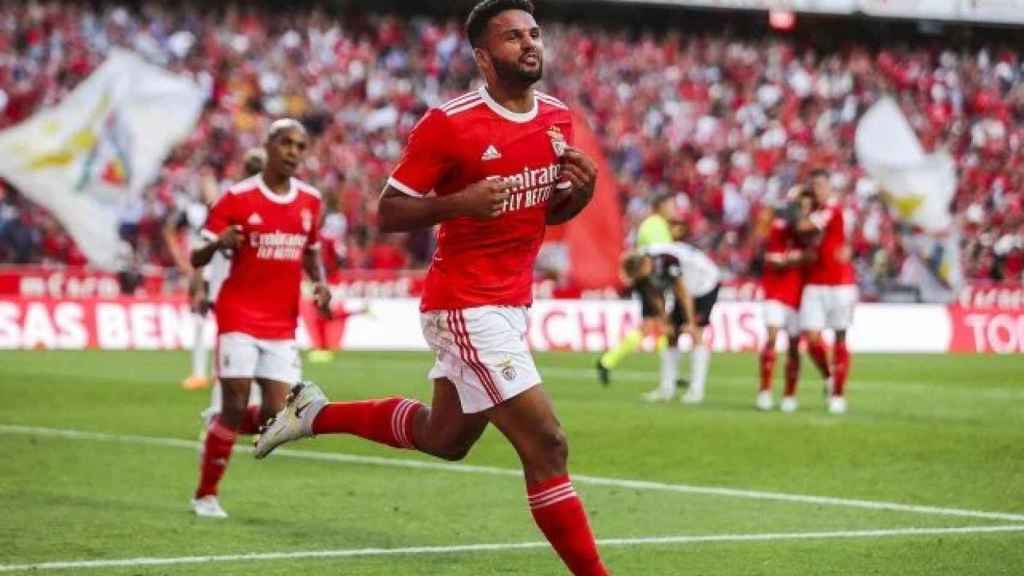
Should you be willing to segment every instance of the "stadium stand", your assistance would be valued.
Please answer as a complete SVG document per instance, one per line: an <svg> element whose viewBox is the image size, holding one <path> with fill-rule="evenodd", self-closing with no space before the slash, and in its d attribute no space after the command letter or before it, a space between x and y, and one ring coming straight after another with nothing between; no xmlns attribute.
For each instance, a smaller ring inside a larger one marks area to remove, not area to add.
<svg viewBox="0 0 1024 576"><path fill-rule="evenodd" d="M960 49L932 42L888 43L883 49L860 42L818 50L786 35L755 36L703 29L646 31L603 23L570 24L546 22L547 91L582 108L599 134L618 181L627 230L645 215L649 197L672 191L689 210L696 239L732 277L758 273L756 221L760 207L772 205L812 167L827 167L849 199L855 225L854 250L863 294L868 300L899 281L914 232L896 223L875 184L858 169L853 157L853 134L859 116L885 92L893 93L927 149L949 148L961 174L954 207L963 235L963 269L967 279L1021 282L1024 269L1024 63L1019 52L992 45ZM180 198L204 185L223 186L239 175L242 152L257 143L269 120L282 114L304 118L316 140L303 174L334 198L334 251L342 268L421 268L429 258L432 240L428 232L401 239L378 236L374 201L409 131L425 109L465 90L475 73L457 19L344 11L342 16L310 8L285 12L234 6L203 14L178 4L28 2L0 11L0 130L57 101L94 69L112 46L124 45L175 71L191 74L209 93L209 103L193 136L173 153L142 202L123 207L121 233L135 245L140 261L169 268L173 264L160 238L161 222ZM0 181L0 263L85 263L57 222Z"/></svg>

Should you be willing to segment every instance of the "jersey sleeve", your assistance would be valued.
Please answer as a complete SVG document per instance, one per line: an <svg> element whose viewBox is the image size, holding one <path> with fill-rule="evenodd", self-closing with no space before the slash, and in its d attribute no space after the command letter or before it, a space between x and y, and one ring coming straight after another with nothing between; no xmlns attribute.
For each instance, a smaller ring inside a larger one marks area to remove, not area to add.
<svg viewBox="0 0 1024 576"><path fill-rule="evenodd" d="M418 123L413 129L399 162L388 181L389 185L411 196L421 197L430 193L445 175L452 165L451 147L453 136L446 113L438 109L431 109Z"/></svg>
<svg viewBox="0 0 1024 576"><path fill-rule="evenodd" d="M200 234L206 239L211 240L216 240L220 233L224 231L229 225L237 223L235 214L237 201L235 195L228 192L225 192L218 198L210 209L208 216Z"/></svg>

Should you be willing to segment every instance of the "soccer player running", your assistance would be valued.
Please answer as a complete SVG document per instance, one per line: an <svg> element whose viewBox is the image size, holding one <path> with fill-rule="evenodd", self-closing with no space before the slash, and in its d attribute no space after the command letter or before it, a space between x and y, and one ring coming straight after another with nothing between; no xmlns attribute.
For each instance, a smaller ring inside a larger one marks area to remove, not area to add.
<svg viewBox="0 0 1024 576"><path fill-rule="evenodd" d="M800 319L809 354L815 364L826 378L827 410L833 414L845 414L847 407L844 391L850 365L850 358L846 343L846 332L851 325L858 295L851 258L851 249L848 243L842 201L833 193L828 173L819 169L811 173L810 191L814 200L814 210L802 224L800 229L818 234L814 261L810 266L800 308ZM826 327L834 331L834 342L831 367L826 344L821 335Z"/></svg>
<svg viewBox="0 0 1024 576"><path fill-rule="evenodd" d="M200 186L200 198L189 197L166 220L163 231L165 242L177 266L189 278L188 291L193 331L191 358L191 374L180 383L185 390L197 390L209 387L212 381L207 372L209 349L203 336L206 316L210 311L230 267L229 256L222 252L215 253L210 262L200 269L192 267L188 260L191 248L206 244L201 234L211 206L219 195L214 183L203 182ZM243 162L246 177L250 177L260 172L265 162L265 151L261 148L253 148L246 152ZM220 393L214 382L211 407L219 411ZM183 251L178 239L181 230L188 230L188 248Z"/></svg>
<svg viewBox="0 0 1024 576"><path fill-rule="evenodd" d="M672 243L655 245L627 257L623 264L623 273L633 281L646 283L661 297L651 296L660 306L659 314L668 328L668 344L661 352L659 386L644 395L645 400L652 402L665 402L674 399L677 390L679 355L678 339L684 333L689 335L692 343L690 385L681 400L687 404L698 404L703 401L710 360L710 352L704 338L704 330L710 323L710 315L718 297L720 276L718 268L703 252L685 242L677 241ZM672 222L673 238L684 237L685 224L677 220ZM666 304L670 301L671 309L666 311Z"/></svg>
<svg viewBox="0 0 1024 576"><path fill-rule="evenodd" d="M195 291L190 294L193 310L197 309L203 316L193 316L196 323L192 354L194 367L200 357L204 375L208 349L203 335L204 315L211 310L230 271L232 253L226 249L215 253L209 263L194 272L192 287ZM212 386L210 406L201 413L202 427L201 442L205 443L206 433L212 421L222 410L222 386L215 376ZM260 173L266 162L266 150L262 147L248 149L243 158L243 166L245 178L250 178ZM247 410L250 417L243 419L243 427L246 433L251 433L255 422L259 421L262 401L262 395L259 386L251 386ZM187 386L182 385L187 389L194 389Z"/></svg>
<svg viewBox="0 0 1024 576"><path fill-rule="evenodd" d="M581 501L575 492L567 470L568 444L527 345L527 308L531 303L532 268L547 225L565 223L581 211L592 198L596 177L596 165L572 145L572 114L562 102L531 88L543 75L543 41L528 0L484 0L471 9L465 28L485 85L428 111L410 134L408 144L379 201L379 225L383 232L409 231L440 223L438 245L426 279L421 305L421 324L425 338L437 357L429 375L434 384L432 405L402 398L329 403L317 386L308 383L292 391L287 408L276 416L256 442L256 457L263 457L283 442L318 434L345 433L398 448L414 449L447 460L462 460L491 422L513 445L522 463L530 510L538 526L573 575L602 575L608 573L601 560Z"/></svg>
<svg viewBox="0 0 1024 576"><path fill-rule="evenodd" d="M231 270L221 289L214 307L218 328L216 368L222 388L222 411L209 424L201 456L199 484L192 501L193 511L201 517L227 517L218 500L218 484L225 471L237 434L257 433L259 425L284 407L289 388L301 380L301 364L295 341L303 269L315 283L314 296L318 308L327 313L331 296L323 280L317 241L322 199L316 189L293 177L308 147L308 136L300 122L282 118L271 125L264 145L268 159L262 172L229 188L213 205L202 233L209 243L191 252L191 264L197 268L208 264L216 252L232 250ZM251 386L254 379L262 391L262 409L246 410Z"/></svg>
<svg viewBox="0 0 1024 576"><path fill-rule="evenodd" d="M596 363L598 378L602 385L609 386L611 378L611 372L629 355L638 349L645 335L654 335L656 339L656 351L661 353L667 345L667 338L663 333L664 324L660 316L659 305L656 301L661 295L655 290L650 289L645 281L631 283L630 289L639 298L641 306L641 326L626 333L619 343L600 356ZM653 212L642 221L637 229L636 248L642 250L650 246L669 243L673 240L669 221L676 218L677 209L673 194L664 194L656 197L652 206Z"/></svg>
<svg viewBox="0 0 1024 576"><path fill-rule="evenodd" d="M794 188L789 195L788 202L783 211L773 212L765 244L762 283L764 294L763 316L767 334L767 338L760 355L760 385L755 404L757 409L767 411L774 408L772 388L778 334L784 330L788 337L784 392L780 405L781 411L788 413L794 412L798 406L796 395L800 366L800 332L799 311L805 275L806 250L799 241L796 230L800 218L809 215L811 199L798 188Z"/></svg>

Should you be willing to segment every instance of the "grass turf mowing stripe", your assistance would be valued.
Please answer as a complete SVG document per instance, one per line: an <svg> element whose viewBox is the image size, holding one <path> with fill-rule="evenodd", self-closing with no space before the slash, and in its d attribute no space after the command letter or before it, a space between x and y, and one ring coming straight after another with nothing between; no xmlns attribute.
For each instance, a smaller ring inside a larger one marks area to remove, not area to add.
<svg viewBox="0 0 1024 576"><path fill-rule="evenodd" d="M756 500L775 501L934 515L980 518L1024 523L1024 515L1018 514L876 501L726 488L600 477L573 474L573 482L598 486L610 486L645 491L661 491ZM455 472L521 477L521 470L433 461L365 456L291 449L278 449L273 454L292 458ZM0 425L0 433L44 436L78 440L87 440L196 449L200 447L199 442L179 439L80 431L28 426ZM235 445L235 451L250 453L254 450L246 445Z"/></svg>
<svg viewBox="0 0 1024 576"><path fill-rule="evenodd" d="M33 571L47 571L73 569L110 568L177 565L201 563L314 559L381 556L494 552L542 548L550 546L547 542L524 542L444 546L432 546L397 548L376 548L325 550L154 558L134 558L115 560L90 560L47 562L34 564L0 565L0 572ZM976 526L941 528L917 528L787 533L728 534L693 536L673 536L598 540L600 546L625 546L716 543L757 542L827 539L863 539L944 535L961 535L1024 532L1024 525Z"/></svg>

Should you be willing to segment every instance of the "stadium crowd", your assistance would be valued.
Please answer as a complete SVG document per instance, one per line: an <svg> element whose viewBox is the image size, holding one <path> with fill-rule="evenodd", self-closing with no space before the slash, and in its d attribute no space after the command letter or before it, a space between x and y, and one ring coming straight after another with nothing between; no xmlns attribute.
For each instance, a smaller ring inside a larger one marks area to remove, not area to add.
<svg viewBox="0 0 1024 576"><path fill-rule="evenodd" d="M896 222L874 183L858 169L852 150L857 118L884 93L894 93L926 148L951 150L960 176L954 209L962 228L962 268L967 279L1021 281L1024 270L1024 66L1020 53L991 47L970 51L919 44L881 49L855 45L820 53L782 34L754 40L720 33L648 33L597 25L545 22L546 91L579 107L597 131L617 179L628 230L647 213L649 198L672 191L689 214L694 238L731 276L758 273L758 213L774 203L812 167L827 167L847 199L854 226L854 254L865 297L898 283L914 232ZM5 7L0 13L0 129L12 126L43 107L54 105L101 62L112 46L126 46L173 70L190 75L209 92L209 102L192 137L175 151L141 201L122 207L122 231L146 263L172 266L160 234L162 222L182 197L238 178L243 150L258 144L269 119L285 115L303 118L316 141L303 171L306 178L327 193L333 215L325 228L332 262L347 268L394 269L424 266L432 249L430 233L392 238L375 233L375 199L410 129L426 109L468 89L476 72L458 21L349 12L342 19L310 8L284 14L233 5L217 10L191 10L180 4L144 2L130 9L114 4L29 2ZM51 216L34 209L12 188L0 182L0 262L83 262L82 256Z"/></svg>

